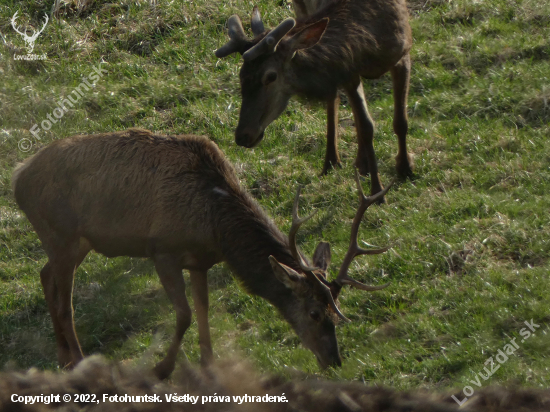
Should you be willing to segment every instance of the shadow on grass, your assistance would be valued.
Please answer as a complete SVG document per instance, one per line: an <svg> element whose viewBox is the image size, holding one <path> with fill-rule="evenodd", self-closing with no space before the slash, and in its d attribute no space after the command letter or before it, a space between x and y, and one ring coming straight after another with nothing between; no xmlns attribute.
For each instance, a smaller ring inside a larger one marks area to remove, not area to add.
<svg viewBox="0 0 550 412"><path fill-rule="evenodd" d="M157 333L164 335L163 339L171 339L175 323L175 316L170 316L174 309L161 284L150 260L125 258L107 259L98 255L91 255L76 272L73 300L75 325L78 337L85 355L100 353L108 357L117 356L122 352L135 352L148 345L151 337ZM40 297L33 293L27 300L22 301L12 310L3 312L0 318L0 367L8 363L24 368L35 366L48 369L57 367L55 338L47 305L40 290ZM210 290L224 289L232 279L228 270L219 265L209 271L209 282ZM189 302L193 308L188 275L184 270L187 286L186 294Z"/></svg>

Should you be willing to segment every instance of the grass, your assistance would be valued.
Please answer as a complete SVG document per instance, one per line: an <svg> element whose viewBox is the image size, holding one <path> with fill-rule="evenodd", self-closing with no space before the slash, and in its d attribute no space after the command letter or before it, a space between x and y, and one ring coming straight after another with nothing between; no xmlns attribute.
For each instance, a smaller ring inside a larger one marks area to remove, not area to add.
<svg viewBox="0 0 550 412"><path fill-rule="evenodd" d="M215 352L222 357L235 352L250 359L262 371L290 373L293 368L327 377L405 388L462 387L484 370L486 360L519 334L527 319L541 326L483 385L503 383L548 387L550 378L550 302L548 298L550 240L550 4L534 0L444 1L410 1L414 42L410 100L410 150L415 154L416 178L398 183L387 196L387 204L368 210L359 236L370 244L395 246L385 254L356 260L350 269L353 277L374 284L392 282L390 287L374 294L345 289L340 300L344 313L354 322L337 328L344 363L341 369L320 372L314 358L267 302L244 293L224 266L213 267L209 276L211 303L210 316ZM15 164L54 140L75 134L114 131L136 126L167 134L194 133L209 135L235 164L242 181L285 232L289 227L293 194L298 183L305 184L301 214L316 208L320 211L300 234L301 249L311 254L319 240L331 241L333 249L333 277L346 251L351 223L357 203L352 166L357 146L350 107L344 102L340 108L342 169L320 178L324 149L324 108L313 102L292 100L286 112L268 128L264 142L253 151L237 147L233 140L240 104L238 81L239 55L218 61L212 52L226 42L225 21L236 12L247 22L253 4L245 1L122 1L114 3L65 0L35 44L35 54L47 53L47 61L15 61L12 54L25 54L24 42L10 27L11 16L19 9L20 24L39 24L44 13L50 13L52 1L0 2L0 31L8 44L0 44L0 235L0 364L56 369L55 341L38 274L47 259L31 226L18 209L11 194L10 177ZM109 259L92 253L77 271L74 302L77 331L86 354L99 352L113 359L133 362L152 352L157 357L164 352L175 326L175 315L149 261L125 258ZM394 178L396 139L392 131L391 81L388 75L364 85L371 112L376 122L376 149L383 183ZM43 120L101 61L107 72L61 120L34 140L28 129ZM292 14L289 2L257 1L269 28ZM183 347L192 363L200 360L195 322L185 335ZM30 139L32 146L25 154L17 146L22 138Z"/></svg>

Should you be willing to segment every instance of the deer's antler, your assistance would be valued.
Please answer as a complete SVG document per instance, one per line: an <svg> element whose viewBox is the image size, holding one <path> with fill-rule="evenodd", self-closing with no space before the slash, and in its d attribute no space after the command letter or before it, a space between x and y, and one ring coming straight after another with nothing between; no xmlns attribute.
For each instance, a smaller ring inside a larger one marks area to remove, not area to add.
<svg viewBox="0 0 550 412"><path fill-rule="evenodd" d="M265 53L270 53L275 51L279 43L286 34L295 26L296 22L292 17L285 20L267 34L264 38L254 45L253 41L246 36L240 18L236 15L232 15L228 21L228 33L231 40L215 52L216 57L221 58L236 52L241 53L245 61L250 61ZM265 30L258 8L255 5L251 19L251 28L255 36L261 35Z"/></svg>
<svg viewBox="0 0 550 412"><path fill-rule="evenodd" d="M337 277L334 282L341 286L348 285L355 287L362 290L373 291L386 288L389 284L377 286L372 286L366 285L349 277L347 273L352 260L357 256L364 255L381 254L392 248L390 247L379 249L364 249L359 247L357 238L360 224L363 216L368 207L386 194L393 184L393 181L383 190L376 194L368 197L364 195L361 184L358 171L356 169L355 176L360 199L360 204L353 221L352 225L350 241L349 247L341 266Z"/></svg>
<svg viewBox="0 0 550 412"><path fill-rule="evenodd" d="M343 285L349 285L362 290L371 291L381 290L389 286L389 283L378 286L372 286L364 284L349 277L347 273L352 260L357 256L385 253L390 247L379 249L364 249L359 247L357 239L359 227L363 216L368 207L386 194L392 185L393 181L382 191L372 196L366 197L363 192L360 181L359 175L356 169L355 176L360 199L360 203L352 224L351 235L349 247L336 279L329 283L324 275L319 274L320 269L308 266L298 249L296 242L296 235L298 230L301 225L312 217L315 213L303 218L298 217L298 206L301 188L298 187L293 206L292 215L292 224L289 233L289 246L292 255L308 279L312 280L320 289L325 295L331 307L338 316L343 320L349 322L350 320L346 318L336 305L335 300L339 293Z"/></svg>
<svg viewBox="0 0 550 412"><path fill-rule="evenodd" d="M344 316L336 304L329 286L325 284L315 272L319 271L321 269L314 267L309 267L304 260L297 247L296 240L296 235L299 228L302 224L313 217L316 212L313 213L306 217L302 218L298 217L298 207L301 189L299 185L294 201L292 213L292 224L289 233L289 246L293 257L298 263L307 278L314 282L314 283L323 293L327 299L329 304L336 314L343 320L350 323L350 320Z"/></svg>
<svg viewBox="0 0 550 412"><path fill-rule="evenodd" d="M268 33L265 37L243 54L243 59L246 61L250 61L255 59L259 56L263 54L275 52L279 43L286 34L295 26L296 22L293 18L288 18Z"/></svg>
<svg viewBox="0 0 550 412"><path fill-rule="evenodd" d="M228 20L228 34L230 38L229 42L220 48L215 51L216 57L221 58L225 57L236 52L243 54L247 49L250 41L247 37L244 31L241 20L238 15L232 15Z"/></svg>
<svg viewBox="0 0 550 412"><path fill-rule="evenodd" d="M294 200L292 212L292 224L289 233L289 244L292 256L300 265L301 269L305 272L311 272L316 270L319 268L311 267L307 266L304 260L297 247L296 240L296 235L300 226L305 222L310 219L314 216L316 212L314 212L307 217L301 218L298 215L298 209L301 187L299 186Z"/></svg>
<svg viewBox="0 0 550 412"><path fill-rule="evenodd" d="M263 33L265 30L258 7L254 5L253 12L251 18L251 28L254 35L257 36Z"/></svg>

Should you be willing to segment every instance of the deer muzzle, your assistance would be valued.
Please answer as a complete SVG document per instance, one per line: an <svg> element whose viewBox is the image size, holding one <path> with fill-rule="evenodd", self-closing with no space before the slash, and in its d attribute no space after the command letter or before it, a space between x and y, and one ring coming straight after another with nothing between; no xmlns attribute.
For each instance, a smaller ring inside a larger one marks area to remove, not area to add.
<svg viewBox="0 0 550 412"><path fill-rule="evenodd" d="M235 138L236 143L240 146L248 148L252 148L257 146L260 143L264 136L264 130L255 130L251 128L244 128L242 129L238 127L236 131Z"/></svg>
<svg viewBox="0 0 550 412"><path fill-rule="evenodd" d="M321 368L325 369L329 367L341 367L342 361L339 353L338 344L335 338L324 337L320 339L320 344L316 350L312 350L314 353Z"/></svg>
<svg viewBox="0 0 550 412"><path fill-rule="evenodd" d="M324 356L322 357L317 354L316 355L317 360L319 365L322 369L326 369L329 367L341 367L342 365L341 357L340 357L339 353L338 353L327 356L329 357Z"/></svg>

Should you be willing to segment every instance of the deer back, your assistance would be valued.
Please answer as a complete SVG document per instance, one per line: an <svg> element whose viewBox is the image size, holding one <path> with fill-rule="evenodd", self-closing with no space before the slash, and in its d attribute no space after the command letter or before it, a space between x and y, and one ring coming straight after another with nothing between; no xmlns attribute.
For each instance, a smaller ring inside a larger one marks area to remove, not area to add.
<svg viewBox="0 0 550 412"><path fill-rule="evenodd" d="M241 191L233 170L215 144L203 137L195 136L168 137L156 136L145 130L131 129L124 132L86 136L79 136L57 141L42 150L17 169L13 176L15 198L33 224L41 220L46 220L50 229L61 237L82 237L88 240L94 249L108 256L124 255L135 256L149 256L159 250L194 249L201 247L220 258L213 219L216 198L221 193L227 194Z"/></svg>

